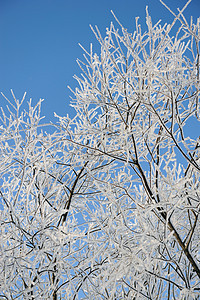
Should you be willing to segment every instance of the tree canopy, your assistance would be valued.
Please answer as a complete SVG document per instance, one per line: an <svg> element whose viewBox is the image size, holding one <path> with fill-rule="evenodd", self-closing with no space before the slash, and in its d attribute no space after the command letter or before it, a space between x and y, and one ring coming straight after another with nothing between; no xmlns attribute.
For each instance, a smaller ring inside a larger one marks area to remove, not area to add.
<svg viewBox="0 0 200 300"><path fill-rule="evenodd" d="M41 117L41 100L34 106L30 101L25 109L25 96L19 101L12 92L13 100L6 98L8 106L1 109L0 128L0 222L1 226L0 259L0 298L5 299L187 299L198 299L200 295L200 226L199 221L200 199L200 146L199 125L200 115L199 96L200 82L199 63L200 19L188 23L182 14L187 5L174 16L172 24L153 24L147 10L145 32L136 17L135 32L129 33L113 14L117 25L111 24L104 39L97 28L92 28L100 45L100 52L94 54L92 44L89 50L84 50L85 61L78 61L82 74L76 78L78 85L72 93L72 105L76 112L75 117L57 116L57 123L50 126L55 130L48 130Z"/></svg>

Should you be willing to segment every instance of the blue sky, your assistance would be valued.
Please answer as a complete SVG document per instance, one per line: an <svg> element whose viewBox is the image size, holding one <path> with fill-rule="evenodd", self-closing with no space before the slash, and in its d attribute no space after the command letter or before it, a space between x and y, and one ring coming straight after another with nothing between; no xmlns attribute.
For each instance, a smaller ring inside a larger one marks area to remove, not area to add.
<svg viewBox="0 0 200 300"><path fill-rule="evenodd" d="M71 94L67 87L68 85L74 88L77 84L73 77L74 74L79 75L80 72L76 62L77 58L82 58L83 51L78 45L80 42L87 50L92 41L98 52L97 42L88 24L97 25L104 36L106 27L113 21L113 17L110 11L112 9L123 25L131 32L134 30L135 17L140 15L140 22L145 23L145 8L148 4L150 14L154 23L161 18L165 22L169 22L173 19L170 14L162 5L158 0L102 0L100 1L89 0L0 0L0 90L11 99L10 89L12 88L17 98L21 98L24 92L27 92L27 100L32 97L35 103L40 98L44 98L43 109L43 113L46 117L48 121L53 119L53 111L60 115L70 114L71 116L75 113L69 106ZM195 19L199 16L200 10L200 0L193 0L186 10L185 14L188 19L192 15ZM185 0L165 0L165 3L175 11L177 7L182 8L187 1ZM2 96L0 98L0 107L5 102Z"/></svg>

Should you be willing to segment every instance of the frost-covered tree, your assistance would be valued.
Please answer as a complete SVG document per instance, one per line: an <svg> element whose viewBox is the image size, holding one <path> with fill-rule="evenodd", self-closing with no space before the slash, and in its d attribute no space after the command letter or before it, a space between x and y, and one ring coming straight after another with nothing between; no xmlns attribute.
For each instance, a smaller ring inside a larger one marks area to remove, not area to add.
<svg viewBox="0 0 200 300"><path fill-rule="evenodd" d="M73 93L72 105L76 111L76 115L72 120L68 117L58 117L56 132L48 134L40 128L40 102L33 108L30 102L28 108L25 112L20 101L9 102L7 115L3 109L1 118L0 155L1 238L0 249L0 298L5 299L181 299L200 299L200 225L199 221L200 205L200 106L199 100L200 78L200 54L199 50L200 30L200 20L188 23L182 14L187 5L175 15L172 24L152 24L148 11L146 19L147 29L143 32L137 18L135 32L130 35L115 17L119 30L111 23L104 40L97 28L93 30L101 48L98 54L85 50L85 62L78 61L82 72L81 77L75 77L80 85Z"/></svg>

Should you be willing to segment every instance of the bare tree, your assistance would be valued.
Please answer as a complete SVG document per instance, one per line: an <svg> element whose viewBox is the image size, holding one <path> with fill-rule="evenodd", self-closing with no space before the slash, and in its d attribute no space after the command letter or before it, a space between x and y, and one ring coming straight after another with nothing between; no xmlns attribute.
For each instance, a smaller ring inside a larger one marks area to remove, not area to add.
<svg viewBox="0 0 200 300"><path fill-rule="evenodd" d="M1 268L0 273L1 297L7 299L189 299L200 299L200 226L199 221L200 199L200 152L199 121L200 117L199 96L199 61L200 19L189 24L182 13L190 1L175 15L172 24L153 24L147 10L147 31L143 33L137 18L135 32L130 35L115 17L121 32L112 23L104 40L97 28L93 30L101 46L100 54L93 53L92 46L89 52L85 50L85 62L78 61L83 75L76 78L80 86L74 92L72 104L76 111L76 118L58 117L57 131L50 134L43 133L39 128L40 114L40 101L34 109L30 103L28 112L20 112L21 103L15 99L15 105L9 110L8 118L2 110L1 127L1 193ZM180 24L173 37L174 24Z"/></svg>

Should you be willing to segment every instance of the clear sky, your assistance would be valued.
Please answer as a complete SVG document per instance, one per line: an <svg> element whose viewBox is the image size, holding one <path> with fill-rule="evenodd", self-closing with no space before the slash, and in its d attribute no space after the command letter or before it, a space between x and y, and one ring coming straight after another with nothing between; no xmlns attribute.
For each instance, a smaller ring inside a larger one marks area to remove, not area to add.
<svg viewBox="0 0 200 300"><path fill-rule="evenodd" d="M149 11L154 23L160 19L164 22L169 22L173 19L170 14L162 5L158 0L103 0L99 1L91 0L0 0L0 90L7 96L11 98L10 90L12 88L17 98L21 98L24 92L27 91L27 100L32 97L35 103L40 98L44 98L43 109L43 113L47 118L48 121L53 119L53 111L60 115L70 114L72 116L74 112L69 106L70 98L70 92L67 87L69 84L73 89L76 85L76 81L72 78L74 74L79 75L80 72L76 62L77 58L82 58L82 51L78 44L79 42L88 50L91 42L97 47L97 43L89 25L97 25L104 36L106 27L113 21L113 17L110 11L112 9L123 25L131 32L134 30L135 17L140 16L140 22L145 23L145 7L149 6ZM188 19L191 15L196 19L200 14L200 0L193 0L188 7L185 14ZM165 0L165 3L175 11L177 7L182 8L188 0ZM0 107L5 100L0 95Z"/></svg>

